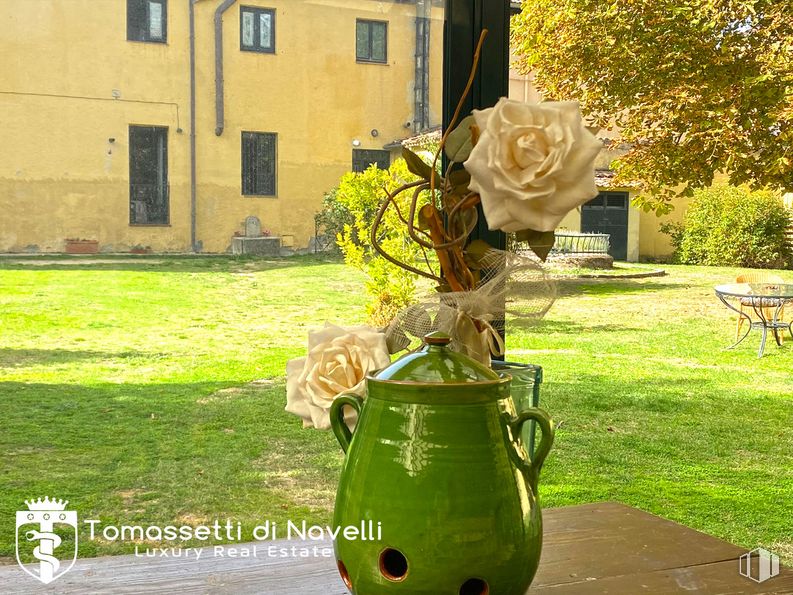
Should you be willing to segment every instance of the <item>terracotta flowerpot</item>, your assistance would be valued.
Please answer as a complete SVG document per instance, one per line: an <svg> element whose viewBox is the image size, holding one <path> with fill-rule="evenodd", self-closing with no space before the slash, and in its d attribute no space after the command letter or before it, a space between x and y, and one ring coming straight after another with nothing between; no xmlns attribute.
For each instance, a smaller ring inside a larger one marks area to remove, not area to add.
<svg viewBox="0 0 793 595"><path fill-rule="evenodd" d="M541 513L537 495L538 474L553 441L552 423L546 413L533 407L515 414L510 392L511 376L498 374L471 359L447 349L448 338L436 336L420 352L407 355L367 381L367 399L348 394L335 400L331 409L332 428L347 455L338 488L334 517L334 527L360 526L371 521L378 530L367 539L338 537L334 543L339 571L351 592L360 595L391 593L438 595L523 595L531 583L539 562L542 539ZM531 462L519 439L523 424L534 419L542 430L542 438ZM346 405L358 411L358 423L352 433L343 420Z"/></svg>
<svg viewBox="0 0 793 595"><path fill-rule="evenodd" d="M98 241L94 240L88 240L66 239L66 254L95 254L99 252Z"/></svg>

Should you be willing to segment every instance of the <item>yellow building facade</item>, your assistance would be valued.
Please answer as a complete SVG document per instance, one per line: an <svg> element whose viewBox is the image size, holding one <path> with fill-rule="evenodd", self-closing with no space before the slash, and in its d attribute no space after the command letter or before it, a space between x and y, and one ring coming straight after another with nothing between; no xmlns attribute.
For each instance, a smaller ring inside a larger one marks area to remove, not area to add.
<svg viewBox="0 0 793 595"><path fill-rule="evenodd" d="M226 252L248 216L258 217L263 228L296 250L309 245L322 198L357 161L379 158L388 142L437 125L441 121L443 8L437 1L310 0L27 0L0 3L0 52L5 57L0 72L0 110L4 122L0 150L0 252L63 252L67 239L95 240L104 253L146 249L158 252Z"/></svg>
<svg viewBox="0 0 793 595"><path fill-rule="evenodd" d="M0 3L0 53L5 57L0 72L0 110L4 123L0 148L0 252L62 252L70 239L95 241L99 252L226 252L250 215L259 218L262 228L288 248L307 249L315 233L314 218L324 196L346 171L388 158L395 141L440 125L442 104L443 2L432 0L29 0ZM626 259L662 258L672 252L668 237L659 231L661 219L627 206ZM513 72L510 78L510 97L530 101L541 99L529 78ZM580 208L565 219L561 226L574 231L588 230L586 216ZM630 198L630 188L610 188L604 176L601 190ZM598 167L607 168L614 153L604 152ZM684 210L680 204L670 218L680 218Z"/></svg>

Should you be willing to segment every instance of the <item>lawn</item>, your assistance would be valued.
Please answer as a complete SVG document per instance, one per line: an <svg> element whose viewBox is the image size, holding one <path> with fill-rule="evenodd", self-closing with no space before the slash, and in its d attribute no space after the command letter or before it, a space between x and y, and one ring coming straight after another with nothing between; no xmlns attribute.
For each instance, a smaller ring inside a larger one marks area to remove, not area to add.
<svg viewBox="0 0 793 595"><path fill-rule="evenodd" d="M57 258L0 258L0 560L14 561L14 514L29 498L47 495L68 499L82 519L101 519L102 524L203 524L217 519L239 521L245 533L264 520L329 522L342 453L329 433L302 429L299 420L284 412L284 369L287 359L303 354L307 330L329 321L344 324L363 323L365 300L361 275L336 262L310 257L270 261L207 257L102 258L97 261ZM716 300L711 286L734 278L736 269L667 266L668 276L644 279L562 279L559 299L546 318L529 331L514 332L508 337L509 359L543 365L545 373L541 401L559 424L555 446L544 467L540 490L544 507L615 499L748 547L763 546L793 562L793 341L778 349L771 341L762 360L756 359L757 335L731 352L724 349L734 333L734 317ZM131 551L129 544L89 538L83 526L79 548L82 557ZM793 283L793 272L779 273Z"/></svg>

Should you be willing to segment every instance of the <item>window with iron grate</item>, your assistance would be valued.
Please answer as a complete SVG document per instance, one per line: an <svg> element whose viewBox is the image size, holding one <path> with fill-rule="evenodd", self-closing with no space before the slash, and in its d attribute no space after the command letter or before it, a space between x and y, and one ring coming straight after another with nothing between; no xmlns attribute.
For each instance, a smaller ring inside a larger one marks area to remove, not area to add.
<svg viewBox="0 0 793 595"><path fill-rule="evenodd" d="M277 142L277 134L269 132L242 132L242 194L248 196L276 196L276 188L277 154L276 150Z"/></svg>
<svg viewBox="0 0 793 595"><path fill-rule="evenodd" d="M372 164L376 165L379 169L388 169L390 166L390 153L386 150L375 150L353 149L352 164L352 172L362 172L369 168Z"/></svg>
<svg viewBox="0 0 793 595"><path fill-rule="evenodd" d="M129 171L130 193L130 225L169 225L168 145L167 140L168 128L156 126L129 126Z"/></svg>

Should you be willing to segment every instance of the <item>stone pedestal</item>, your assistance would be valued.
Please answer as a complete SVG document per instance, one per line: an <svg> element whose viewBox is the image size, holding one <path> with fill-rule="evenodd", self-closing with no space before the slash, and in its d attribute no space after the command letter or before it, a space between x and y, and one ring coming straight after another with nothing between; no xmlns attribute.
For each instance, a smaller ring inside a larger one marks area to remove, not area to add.
<svg viewBox="0 0 793 595"><path fill-rule="evenodd" d="M235 255L249 255L266 256L271 257L280 255L280 238L276 237L234 237L232 240L232 253Z"/></svg>

